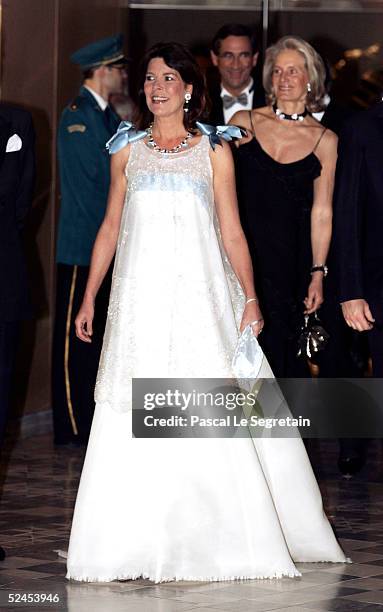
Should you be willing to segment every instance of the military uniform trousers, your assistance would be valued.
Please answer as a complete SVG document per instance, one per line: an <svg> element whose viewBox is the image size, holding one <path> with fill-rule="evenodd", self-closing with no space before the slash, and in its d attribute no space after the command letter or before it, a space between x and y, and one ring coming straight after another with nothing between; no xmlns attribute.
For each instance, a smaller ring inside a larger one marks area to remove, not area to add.
<svg viewBox="0 0 383 612"><path fill-rule="evenodd" d="M58 263L57 268L57 280L56 313L53 342L52 369L52 399L54 434L55 444L86 443L89 435L94 411L94 390L102 345L111 285L112 265L101 286L96 299L92 343L86 343L78 339L75 333L74 322L82 302L88 277L89 266L70 265Z"/></svg>

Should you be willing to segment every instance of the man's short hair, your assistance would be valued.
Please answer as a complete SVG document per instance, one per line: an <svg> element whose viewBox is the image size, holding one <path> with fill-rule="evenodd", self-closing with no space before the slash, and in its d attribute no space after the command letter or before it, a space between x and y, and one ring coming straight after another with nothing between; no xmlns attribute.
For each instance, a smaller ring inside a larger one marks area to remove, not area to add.
<svg viewBox="0 0 383 612"><path fill-rule="evenodd" d="M90 79L92 79L97 68L99 68L99 66L95 66L97 67L92 67L82 71L82 76L83 80Z"/></svg>
<svg viewBox="0 0 383 612"><path fill-rule="evenodd" d="M211 44L211 48L215 55L219 55L221 44L223 40L230 36L238 36L245 37L249 38L251 43L252 49L254 55L258 50L255 35L251 28L243 24L231 23L224 25L218 30L213 39Z"/></svg>

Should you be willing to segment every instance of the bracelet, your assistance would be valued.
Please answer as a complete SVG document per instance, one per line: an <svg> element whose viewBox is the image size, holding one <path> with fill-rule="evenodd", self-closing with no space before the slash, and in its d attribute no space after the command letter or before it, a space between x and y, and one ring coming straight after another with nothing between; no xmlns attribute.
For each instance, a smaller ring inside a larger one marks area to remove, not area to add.
<svg viewBox="0 0 383 612"><path fill-rule="evenodd" d="M245 303L246 305L252 302L254 302L258 303L258 299L254 297L250 298L248 298Z"/></svg>
<svg viewBox="0 0 383 612"><path fill-rule="evenodd" d="M263 322L263 320L265 319L261 318L260 319L252 321L250 324L251 326L256 325L262 322Z"/></svg>
<svg viewBox="0 0 383 612"><path fill-rule="evenodd" d="M318 271L323 272L323 276L326 277L328 274L328 267L324 264L320 264L318 265L313 265L311 268L310 273L313 274L313 273Z"/></svg>

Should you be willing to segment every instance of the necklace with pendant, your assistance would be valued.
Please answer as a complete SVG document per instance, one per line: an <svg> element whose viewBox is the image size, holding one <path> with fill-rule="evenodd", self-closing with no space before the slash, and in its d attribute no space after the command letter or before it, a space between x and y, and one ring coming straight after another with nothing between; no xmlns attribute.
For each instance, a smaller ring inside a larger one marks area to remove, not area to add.
<svg viewBox="0 0 383 612"><path fill-rule="evenodd" d="M303 121L306 116L308 115L308 111L306 107L302 113L297 113L289 114L285 113L278 108L276 103L274 103L272 107L274 112L278 119L282 120L299 121Z"/></svg>
<svg viewBox="0 0 383 612"><path fill-rule="evenodd" d="M188 147L188 143L189 139L193 137L193 134L188 131L186 135L180 143L169 149L160 147L156 142L153 137L152 131L153 129L153 124L150 124L147 130L147 133L149 138L147 144L155 151L164 154L172 154L180 152L183 149Z"/></svg>

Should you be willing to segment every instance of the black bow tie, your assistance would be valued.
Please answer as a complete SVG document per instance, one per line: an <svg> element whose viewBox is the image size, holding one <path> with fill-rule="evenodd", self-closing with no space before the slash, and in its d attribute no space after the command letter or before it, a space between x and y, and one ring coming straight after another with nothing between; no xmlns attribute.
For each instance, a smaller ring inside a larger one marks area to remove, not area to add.
<svg viewBox="0 0 383 612"><path fill-rule="evenodd" d="M243 106L246 106L248 102L248 95L245 91L238 96L236 97L225 94L222 96L223 106L224 109L230 109L234 104L238 103Z"/></svg>

